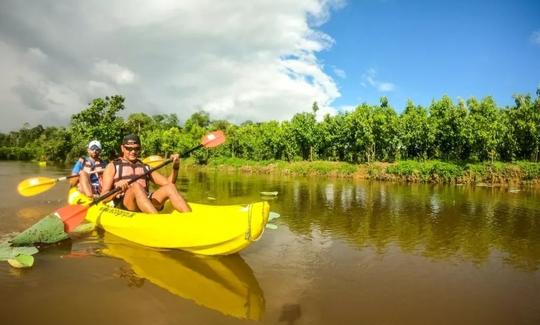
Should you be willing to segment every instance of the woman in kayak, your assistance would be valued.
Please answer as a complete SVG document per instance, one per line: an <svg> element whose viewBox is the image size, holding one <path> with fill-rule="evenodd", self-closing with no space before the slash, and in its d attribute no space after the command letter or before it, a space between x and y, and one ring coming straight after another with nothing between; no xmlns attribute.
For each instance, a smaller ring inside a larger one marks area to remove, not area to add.
<svg viewBox="0 0 540 325"><path fill-rule="evenodd" d="M176 189L175 184L178 175L179 163L179 155L175 154L170 157L173 161L173 168L171 173L168 178L155 171L129 185L128 182L132 179L143 174L151 168L138 159L141 149L141 143L138 135L128 135L123 138L121 148L122 156L108 164L103 175L102 193L106 193L113 188L121 188L121 193L113 198L115 203L116 207L122 208L132 211L141 211L147 213L156 213L161 210L165 201L169 199L173 207L180 212L186 212L191 211L190 207ZM160 186L157 190L151 193L149 191L149 180Z"/></svg>

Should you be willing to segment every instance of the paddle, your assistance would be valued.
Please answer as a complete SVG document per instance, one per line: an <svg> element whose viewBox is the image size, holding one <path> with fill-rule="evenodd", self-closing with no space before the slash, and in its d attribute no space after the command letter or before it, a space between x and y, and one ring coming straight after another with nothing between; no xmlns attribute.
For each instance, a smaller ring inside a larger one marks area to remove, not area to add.
<svg viewBox="0 0 540 325"><path fill-rule="evenodd" d="M20 195L27 197L34 196L38 194L42 193L52 188L57 182L64 181L71 178L80 177L76 174L74 175L67 176L56 178L52 178L40 176L36 177L29 178L22 181L18 184L17 190ZM164 161L162 157L153 155L148 157L143 160L143 163L147 164L152 167L156 166ZM90 174L103 172L101 171L95 171L90 173Z"/></svg>
<svg viewBox="0 0 540 325"><path fill-rule="evenodd" d="M76 228L84 219L88 208L100 202L106 198L120 191L120 188L116 188L97 198L87 205L69 205L59 209L56 212L57 216L64 222L66 232L69 232ZM185 156L194 151L203 147L208 148L216 147L225 142L225 134L220 130L209 133L202 137L200 144L184 152L181 156ZM154 171L159 169L172 162L172 158L165 161L132 179L127 183L131 184L141 178L145 177Z"/></svg>

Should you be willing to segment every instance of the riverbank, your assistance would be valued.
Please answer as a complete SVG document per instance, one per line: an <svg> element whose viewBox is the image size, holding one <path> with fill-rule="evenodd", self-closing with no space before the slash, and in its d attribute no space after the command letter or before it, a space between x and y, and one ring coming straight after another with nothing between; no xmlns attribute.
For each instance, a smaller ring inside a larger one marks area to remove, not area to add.
<svg viewBox="0 0 540 325"><path fill-rule="evenodd" d="M211 158L206 166L197 166L194 161L189 159L185 160L185 166L189 167L232 172L305 176L319 176L339 178L349 178L401 182L451 184L468 184L480 186L500 186L520 184L533 184L540 183L540 163L526 162L522 161L511 163L496 162L492 163L455 163L439 161L413 161L409 160L390 163L379 162L363 164L353 164L342 162L316 161L309 162L305 161L292 162L278 161L251 161L233 158Z"/></svg>

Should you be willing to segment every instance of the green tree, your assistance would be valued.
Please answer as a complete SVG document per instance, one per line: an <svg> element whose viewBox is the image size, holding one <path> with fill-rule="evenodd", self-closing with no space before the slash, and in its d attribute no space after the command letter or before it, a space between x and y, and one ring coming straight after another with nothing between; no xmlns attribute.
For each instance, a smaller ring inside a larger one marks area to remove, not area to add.
<svg viewBox="0 0 540 325"><path fill-rule="evenodd" d="M306 112L302 113L298 113L293 116L291 123L293 138L297 145L300 150L300 153L303 160L313 160L316 149L316 145L318 142L318 135L317 122L315 117L315 113L309 113Z"/></svg>
<svg viewBox="0 0 540 325"><path fill-rule="evenodd" d="M402 146L403 146L402 150L404 158L423 159L427 159L433 147L433 142L434 140L433 133L430 129L430 125L428 121L428 114L425 108L421 106L415 106L413 102L409 100L404 111L399 119L400 126L399 129L400 130L399 134Z"/></svg>
<svg viewBox="0 0 540 325"><path fill-rule="evenodd" d="M200 133L199 130L203 129L203 130L207 128L210 124L210 118L208 113L204 111L200 111L193 114L188 118L184 124L184 129L189 133Z"/></svg>
<svg viewBox="0 0 540 325"><path fill-rule="evenodd" d="M155 122L157 126L164 130L166 130L174 127L175 128L179 128L179 120L177 115L173 113L174 114L161 114L153 115L152 117Z"/></svg>
<svg viewBox="0 0 540 325"><path fill-rule="evenodd" d="M447 160L454 159L468 159L469 145L466 135L466 121L467 111L464 103L460 102L457 106L453 104L450 98L445 95L440 100L432 102L429 109L430 114L429 121L434 133L434 138L438 153L438 158L443 158Z"/></svg>
<svg viewBox="0 0 540 325"><path fill-rule="evenodd" d="M346 123L347 113L338 113L337 115L333 116L326 114L320 124L319 131L320 129L320 135L319 156L329 160L346 161L351 161L351 147L348 134L349 130Z"/></svg>
<svg viewBox="0 0 540 325"><path fill-rule="evenodd" d="M492 162L498 155L497 150L502 140L503 129L501 111L497 107L492 97L486 97L480 103L474 98L467 99L467 105L469 112L466 123L468 136L471 144L471 150L473 157L477 160L482 161L490 159Z"/></svg>
<svg viewBox="0 0 540 325"><path fill-rule="evenodd" d="M540 144L540 101L538 96L534 102L533 101L530 95L514 95L515 106L511 108L509 113L511 122L512 130L517 143L517 157L520 159L529 159L534 161L538 161L539 148Z"/></svg>
<svg viewBox="0 0 540 325"><path fill-rule="evenodd" d="M354 110L351 114L347 115L346 122L348 133L348 137L347 141L351 144L352 162L364 161L371 162L375 160L375 154L376 150L375 141L375 136L373 130L373 107L365 103L363 103Z"/></svg>
<svg viewBox="0 0 540 325"><path fill-rule="evenodd" d="M93 139L99 140L102 144L104 150L103 155L111 157L116 156L116 151L124 133L124 122L117 114L125 108L124 103L124 97L116 95L115 96L95 99L90 103L88 107L76 114L72 115L69 131L74 144L74 146L68 156L72 160L85 153L86 144Z"/></svg>
<svg viewBox="0 0 540 325"><path fill-rule="evenodd" d="M124 128L127 134L136 134L141 135L147 132L156 128L162 128L155 119L148 115L144 113L134 113L130 114L125 122Z"/></svg>
<svg viewBox="0 0 540 325"><path fill-rule="evenodd" d="M372 119L373 124L372 127L374 139L374 152L376 160L389 161L394 160L399 149L399 138L398 134L399 122L398 116L393 108L389 106L388 100L385 96L380 99L381 105L378 107L374 107L372 114L373 114Z"/></svg>

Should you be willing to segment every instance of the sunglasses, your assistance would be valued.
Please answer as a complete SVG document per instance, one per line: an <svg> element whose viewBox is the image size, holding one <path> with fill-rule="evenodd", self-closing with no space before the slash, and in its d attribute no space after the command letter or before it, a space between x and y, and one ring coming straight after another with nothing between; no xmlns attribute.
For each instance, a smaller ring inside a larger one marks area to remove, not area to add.
<svg viewBox="0 0 540 325"><path fill-rule="evenodd" d="M95 152L101 152L102 150L98 147L94 145L93 146L89 148L91 150Z"/></svg>
<svg viewBox="0 0 540 325"><path fill-rule="evenodd" d="M139 146L125 146L124 144L123 148L130 152L132 151L136 153L140 152L141 151L141 147Z"/></svg>

